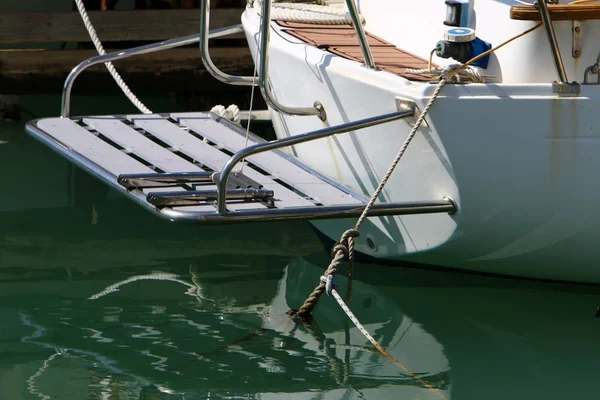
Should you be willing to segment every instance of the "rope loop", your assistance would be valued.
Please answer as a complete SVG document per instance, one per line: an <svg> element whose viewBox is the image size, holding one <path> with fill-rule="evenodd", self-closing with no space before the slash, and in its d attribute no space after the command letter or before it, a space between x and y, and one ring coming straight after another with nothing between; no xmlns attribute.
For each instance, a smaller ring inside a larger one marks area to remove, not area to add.
<svg viewBox="0 0 600 400"><path fill-rule="evenodd" d="M334 259L338 256L338 253L341 253L343 256L342 260L347 260L349 256L349 250L347 246L340 242L336 242L331 251L331 258Z"/></svg>
<svg viewBox="0 0 600 400"><path fill-rule="evenodd" d="M353 259L354 239L360 235L359 231L355 229L349 229L343 233L339 241L335 243L331 251L331 258L335 259L340 251L343 255L343 260L349 261L349 260Z"/></svg>
<svg viewBox="0 0 600 400"><path fill-rule="evenodd" d="M360 234L358 230L356 229L348 229L342 234L341 241L343 241L347 240L351 238L355 238L360 236Z"/></svg>
<svg viewBox="0 0 600 400"><path fill-rule="evenodd" d="M485 83L485 80L478 70L474 68L470 67L465 67L461 64L452 64L443 68L439 76L439 80L445 80L446 82L457 83Z"/></svg>

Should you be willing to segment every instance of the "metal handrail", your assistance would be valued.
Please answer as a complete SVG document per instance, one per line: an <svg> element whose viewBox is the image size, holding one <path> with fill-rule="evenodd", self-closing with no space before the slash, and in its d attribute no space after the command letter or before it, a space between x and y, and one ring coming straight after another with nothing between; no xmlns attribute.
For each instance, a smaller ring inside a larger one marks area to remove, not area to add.
<svg viewBox="0 0 600 400"><path fill-rule="evenodd" d="M210 8L210 0L201 0L200 33L192 35L96 56L83 61L72 70L65 81L62 92L61 111L61 117L69 117L71 112L71 99L74 82L81 73L90 67L103 63L124 59L130 57L183 46L199 42L201 58L205 67L210 74L220 81L234 85L255 85L254 77L249 77L229 75L221 71L215 66L210 57L208 43L209 39L227 36L244 32L243 27L239 25L214 30L209 32ZM264 0L261 24L261 42L259 58L259 85L263 96L267 104L275 110L284 114L302 116L317 115L321 120L326 121L326 113L324 107L319 101L315 101L312 107L292 107L281 105L273 95L268 78L268 53L270 29L271 0ZM366 65L370 69L376 69L367 39L354 0L345 0L352 20Z"/></svg>
<svg viewBox="0 0 600 400"><path fill-rule="evenodd" d="M88 68L102 63L124 59L133 56L140 55L183 46L199 42L201 34L199 33L178 38L110 53L93 57L83 61L74 68L69 74L65 81L62 92L61 111L61 117L70 117L71 94L74 82L79 75ZM243 32L243 27L239 25L232 26L214 30L209 33L208 38L217 38Z"/></svg>
<svg viewBox="0 0 600 400"><path fill-rule="evenodd" d="M380 70L375 64L368 41L364 28L360 19L360 15L357 8L356 4L354 0L345 0L346 5L354 27L363 57L365 61L365 66L370 69L375 70Z"/></svg>
<svg viewBox="0 0 600 400"><path fill-rule="evenodd" d="M306 133L263 143L253 145L240 150L233 155L219 172L212 177L217 184L217 210L222 215L227 213L226 202L227 181L235 165L240 161L252 155L264 152L298 144L335 135L373 126L413 116L415 111L415 107L412 103L408 108L392 113L343 124Z"/></svg>
<svg viewBox="0 0 600 400"><path fill-rule="evenodd" d="M217 68L212 61L209 51L209 46L210 4L210 0L201 0L200 5L200 53L201 59L207 71L215 78L222 82L232 85L242 85L249 86L258 85L253 76L238 76L226 74Z"/></svg>
<svg viewBox="0 0 600 400"><path fill-rule="evenodd" d="M551 49L560 83L568 83L567 75L564 67L557 40L551 18L546 1L547 0L539 0L537 1L540 12L541 18L543 22L550 44Z"/></svg>
<svg viewBox="0 0 600 400"><path fill-rule="evenodd" d="M268 105L275 110L283 114L299 116L306 116L315 115L325 122L326 116L324 106L316 100L312 107L293 107L285 106L278 102L273 95L268 79L268 68L269 60L268 56L271 13L271 4L272 0L263 0L261 27L259 74L259 82L262 95Z"/></svg>

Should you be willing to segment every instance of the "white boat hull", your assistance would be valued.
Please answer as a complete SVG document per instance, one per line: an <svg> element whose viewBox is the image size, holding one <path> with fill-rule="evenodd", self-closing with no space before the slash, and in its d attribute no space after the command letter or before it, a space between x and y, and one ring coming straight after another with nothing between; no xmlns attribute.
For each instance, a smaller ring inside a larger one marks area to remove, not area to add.
<svg viewBox="0 0 600 400"><path fill-rule="evenodd" d="M357 251L378 259L407 261L498 274L544 279L600 283L600 269L594 265L599 255L593 243L600 234L600 217L595 208L600 189L595 183L600 166L600 131L596 115L600 105L600 87L582 85L579 97L558 97L548 84L487 84L447 85L383 192L380 201L411 201L453 198L460 211L454 215L434 215L373 218L363 226L357 244ZM421 111L435 88L433 84L413 82L385 72L371 71L354 62L302 43L286 34L274 22L270 45L270 80L277 101L289 106L307 106L318 100L324 105L328 117L325 124L315 117L291 117L272 112L276 134L283 137L396 111L398 98L412 100ZM411 121L398 121L294 147L293 154L313 168L367 195L373 192L412 127ZM342 232L352 227L355 220L314 221L315 227L333 240L338 240ZM257 51L259 17L249 8L242 18L253 56Z"/></svg>

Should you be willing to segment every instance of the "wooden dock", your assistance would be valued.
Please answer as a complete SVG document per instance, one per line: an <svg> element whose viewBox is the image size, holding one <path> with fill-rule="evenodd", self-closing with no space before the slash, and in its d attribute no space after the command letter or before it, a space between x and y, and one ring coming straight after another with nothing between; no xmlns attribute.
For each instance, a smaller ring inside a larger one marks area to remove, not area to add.
<svg viewBox="0 0 600 400"><path fill-rule="evenodd" d="M79 14L75 12L4 13L0 18L0 94L23 94L60 93L64 80L73 67L85 59L97 55ZM180 93L202 91L236 90L217 81L207 73L200 60L198 46L194 45L131 58L116 62L115 66L134 92L169 92ZM199 29L199 9L161 9L156 10L108 11L89 11L90 18L107 52L197 33ZM216 65L227 73L249 75L253 73L253 64L244 36L211 41L211 55ZM87 70L76 82L74 90L90 92L115 92L119 90L103 65ZM239 24L243 8L238 6L211 10L211 29Z"/></svg>

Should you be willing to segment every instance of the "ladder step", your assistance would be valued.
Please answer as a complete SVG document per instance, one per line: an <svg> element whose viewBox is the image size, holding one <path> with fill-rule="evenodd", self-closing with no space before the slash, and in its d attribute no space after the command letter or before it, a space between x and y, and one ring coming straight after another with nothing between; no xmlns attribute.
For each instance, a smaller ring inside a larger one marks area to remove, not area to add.
<svg viewBox="0 0 600 400"><path fill-rule="evenodd" d="M118 183L129 189L142 188L150 188L174 186L184 184L201 184L214 183L212 177L214 173L212 172L185 172L181 173L169 173L131 174L121 174L118 178Z"/></svg>
<svg viewBox="0 0 600 400"><path fill-rule="evenodd" d="M213 202L217 200L217 190L196 190L198 191L176 192L171 192L149 193L146 200L157 207L170 207L196 205L207 202ZM269 203L271 206L274 196L274 191L263 189L251 189L231 189L226 192L226 196L227 200L240 201L260 201Z"/></svg>
<svg viewBox="0 0 600 400"><path fill-rule="evenodd" d="M149 188L168 187L186 185L195 186L200 185L215 184L213 177L215 173L209 171L205 172L191 172L169 173L153 173L131 174L121 174L117 180L119 184L129 189L140 189ZM264 186L260 184L238 171L231 174L228 181L228 187L235 189L251 188L260 189Z"/></svg>

